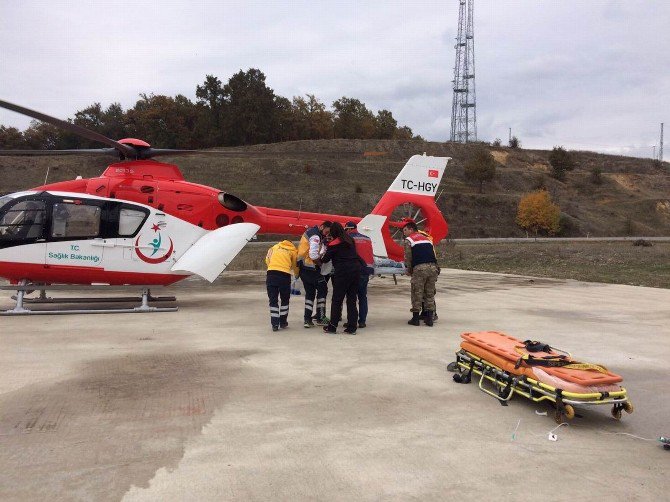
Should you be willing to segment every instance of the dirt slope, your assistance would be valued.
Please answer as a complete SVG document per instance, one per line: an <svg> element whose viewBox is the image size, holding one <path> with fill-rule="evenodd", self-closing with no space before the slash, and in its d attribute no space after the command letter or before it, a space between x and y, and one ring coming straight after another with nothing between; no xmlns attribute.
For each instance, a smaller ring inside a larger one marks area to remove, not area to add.
<svg viewBox="0 0 670 502"><path fill-rule="evenodd" d="M578 166L563 183L549 177L548 151L491 148L497 163L496 180L485 186L483 195L463 179L463 169L472 145L414 141L348 140L323 140L294 142L229 149L240 153L239 158L219 158L209 155L197 155L164 160L177 163L188 180L220 188L257 205L357 215L367 214L411 154L423 154L453 157L441 184L438 204L449 222L452 237L501 237L526 235L514 222L519 198L538 187L546 187L563 212L563 235L619 236L626 235L670 235L670 165L657 166L650 160L575 151ZM78 175L90 177L99 175L109 162L109 157L0 157L0 193L12 192L42 184L49 166L49 182L71 179ZM595 166L602 170L602 184L591 182L591 171Z"/></svg>

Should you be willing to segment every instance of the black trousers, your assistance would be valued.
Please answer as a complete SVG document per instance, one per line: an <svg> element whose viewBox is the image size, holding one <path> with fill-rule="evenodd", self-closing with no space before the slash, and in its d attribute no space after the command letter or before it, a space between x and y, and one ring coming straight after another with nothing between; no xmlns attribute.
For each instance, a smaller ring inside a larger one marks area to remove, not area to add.
<svg viewBox="0 0 670 502"><path fill-rule="evenodd" d="M347 308L347 325L357 327L358 317L358 313L356 303L360 274L360 270L346 273L336 274L332 277L333 285L333 292L331 304L331 311L330 322L333 326L337 326L342 317L342 312L343 302L346 296Z"/></svg>
<svg viewBox="0 0 670 502"><path fill-rule="evenodd" d="M305 304L304 317L305 321L312 319L312 315L315 308L325 316L325 303L328 290L326 279L319 271L303 267L300 271L300 277L305 289Z"/></svg>
<svg viewBox="0 0 670 502"><path fill-rule="evenodd" d="M287 319L289 310L289 306L291 283L291 274L275 271L268 271L266 282L267 292L269 300L270 318L272 326L283 326L287 325Z"/></svg>

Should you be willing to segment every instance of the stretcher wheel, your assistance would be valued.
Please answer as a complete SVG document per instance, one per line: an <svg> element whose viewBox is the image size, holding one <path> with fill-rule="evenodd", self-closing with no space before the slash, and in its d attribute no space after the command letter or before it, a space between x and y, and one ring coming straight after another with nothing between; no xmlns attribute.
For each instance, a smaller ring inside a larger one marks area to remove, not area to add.
<svg viewBox="0 0 670 502"><path fill-rule="evenodd" d="M566 419L570 420L574 418L575 416L575 411L573 406L569 404L565 404L563 412L564 414Z"/></svg>
<svg viewBox="0 0 670 502"><path fill-rule="evenodd" d="M459 366L457 361L456 361L449 363L447 366L447 370L451 372L459 372Z"/></svg>
<svg viewBox="0 0 670 502"><path fill-rule="evenodd" d="M554 418L556 423L561 424L563 423L563 413L559 410L557 408L554 414Z"/></svg>
<svg viewBox="0 0 670 502"><path fill-rule="evenodd" d="M611 413L613 417L617 420L620 420L622 415L622 409L616 406L612 408Z"/></svg>
<svg viewBox="0 0 670 502"><path fill-rule="evenodd" d="M629 402L625 402L623 405L623 410L629 414L633 413L634 409L634 406Z"/></svg>

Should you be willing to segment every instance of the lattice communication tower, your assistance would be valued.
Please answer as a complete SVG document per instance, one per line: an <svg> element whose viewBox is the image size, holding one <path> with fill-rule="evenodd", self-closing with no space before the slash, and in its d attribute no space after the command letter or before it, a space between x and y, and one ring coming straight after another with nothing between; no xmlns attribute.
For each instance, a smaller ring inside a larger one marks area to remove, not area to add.
<svg viewBox="0 0 670 502"><path fill-rule="evenodd" d="M475 73L473 16L474 8L474 0L459 0L459 15L454 72L451 124L451 133L450 140L464 143L477 141L476 113Z"/></svg>

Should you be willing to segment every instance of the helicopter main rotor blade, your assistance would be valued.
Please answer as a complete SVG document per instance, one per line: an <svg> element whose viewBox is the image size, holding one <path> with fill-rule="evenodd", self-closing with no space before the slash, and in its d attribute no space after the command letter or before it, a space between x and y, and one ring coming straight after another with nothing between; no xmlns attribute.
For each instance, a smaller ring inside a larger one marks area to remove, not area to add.
<svg viewBox="0 0 670 502"><path fill-rule="evenodd" d="M118 151L114 148L104 149L84 149L62 150L0 150L0 156L40 156L63 155L93 154L118 156Z"/></svg>
<svg viewBox="0 0 670 502"><path fill-rule="evenodd" d="M99 142L105 144L114 148L124 156L132 158L137 157L137 151L132 147L122 144L103 135L82 127L30 109L1 100L0 101L0 107L25 115L50 124L78 135L90 140Z"/></svg>

